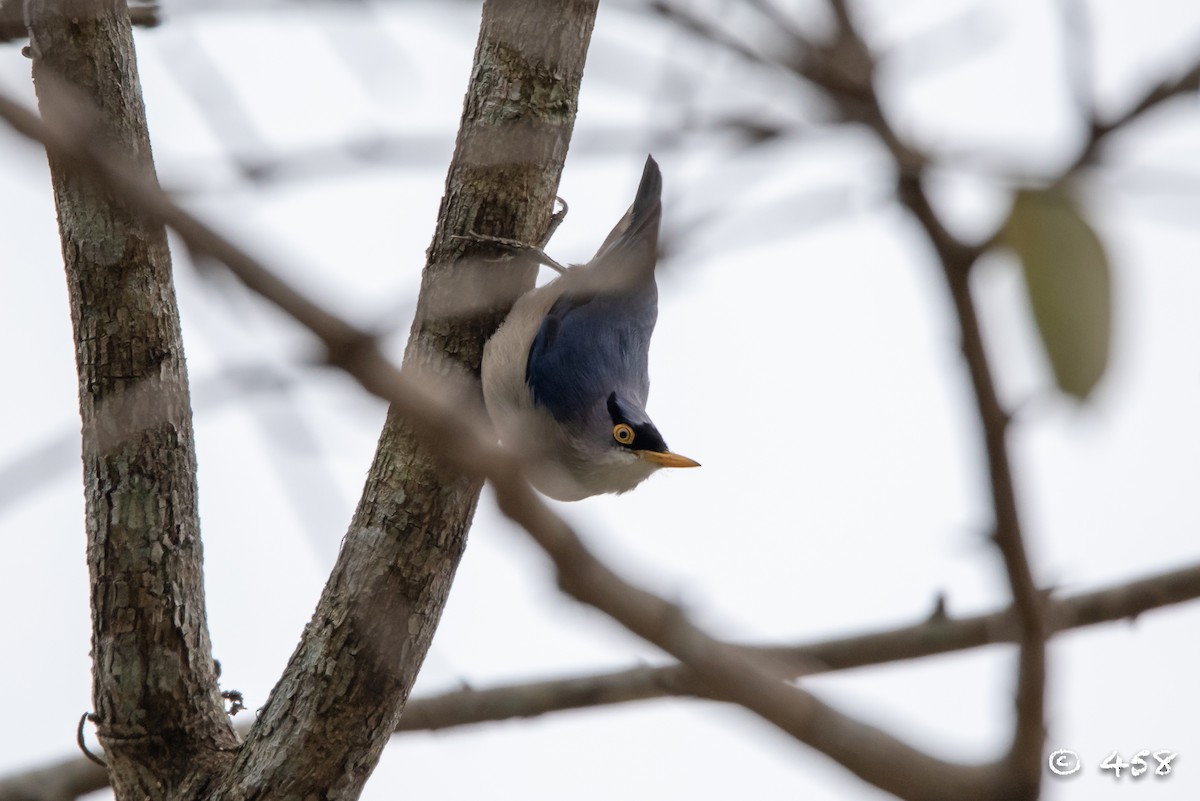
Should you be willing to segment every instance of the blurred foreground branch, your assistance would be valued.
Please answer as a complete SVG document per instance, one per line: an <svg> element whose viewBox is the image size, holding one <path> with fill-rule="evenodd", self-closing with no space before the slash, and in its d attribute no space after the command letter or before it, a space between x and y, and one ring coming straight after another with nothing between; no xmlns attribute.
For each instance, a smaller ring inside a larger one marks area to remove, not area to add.
<svg viewBox="0 0 1200 801"><path fill-rule="evenodd" d="M473 478L484 474L494 482L502 510L522 525L554 559L563 591L599 608L679 660L681 664L479 691L466 690L411 703L397 730L425 729L667 695L689 695L739 703L802 741L827 754L869 782L904 798L1031 798L1037 795L1041 766L1045 638L1065 628L1131 616L1155 606L1195 598L1200 582L1198 567L1054 602L1036 586L1022 541L1006 444L1008 416L997 399L967 279L972 265L993 240L977 244L960 241L943 227L921 184L927 158L891 130L874 87L875 58L858 35L846 4L832 0L837 33L832 44L806 45L799 63L807 79L826 89L848 119L866 125L880 137L895 161L900 199L927 234L940 261L954 303L985 442L996 523L994 537L1005 563L1015 604L1006 612L956 621L937 619L903 629L799 648L746 648L716 641L690 623L678 608L625 582L592 555L574 533L531 493L506 455L496 449L484 422L447 407L446 396L428 392L431 373L407 367L402 373L383 357L371 335L332 315L183 210L152 185L143 184L87 141L39 128L10 103L0 102L3 115L149 214L175 228L193 249L221 259L252 289L278 305L322 340L330 361L356 378L368 391L393 402L392 424L424 442L437 442L437 452ZM842 715L780 679L895 659L903 659L1001 641L1021 643L1017 718L1010 755L995 763L973 767L946 763L919 752L888 734ZM1072 170L1089 160L1097 142L1148 109L1197 82L1191 74L1164 84L1109 126L1093 125L1092 142ZM462 252L431 254L431 269L451 258L470 264ZM471 368L472 357L455 352L453 368ZM430 352L427 366L444 375L446 365ZM488 327L471 321L472 337Z"/></svg>
<svg viewBox="0 0 1200 801"><path fill-rule="evenodd" d="M845 0L829 0L837 25L830 58L854 84L850 92L840 85L825 85L848 119L855 119L871 128L891 154L898 174L898 197L921 225L932 244L951 296L961 337L961 345L976 401L988 469L994 519L992 538L1004 562L1019 632L1019 650L1015 722L1005 772L1015 784L1016 798L1038 798L1042 771L1045 693L1045 643L1048 633L1043 596L1038 590L1024 542L1012 468L1007 447L1008 414L999 401L968 279L970 269L982 251L962 243L947 230L933 209L922 183L924 159L890 125L876 86L877 63L874 54L859 32Z"/></svg>
<svg viewBox="0 0 1200 801"><path fill-rule="evenodd" d="M400 401L386 421L360 501L310 624L244 742L236 742L221 703L209 641L157 630L170 625L195 627L205 619L197 526L174 527L160 510L176 498L194 498L139 468L98 471L85 459L85 487L103 492L113 474L138 491L132 502L116 504L150 542L130 559L123 540L92 535L97 520L124 535L125 518L89 509L89 564L94 563L93 608L98 733L109 752L109 771L119 799L356 798L399 720L445 603L478 497L482 477L443 457L439 442L414 433ZM139 280L141 228L156 226L165 253L167 221L193 249L227 262L239 279L317 333L335 362L385 398L404 398L398 371L383 358L374 339L324 310L166 198L154 179L125 1L33 0L35 82L46 123L5 99L5 116L46 145L63 222L62 184L88 201L113 198L122 217L87 216L106 223L99 237L62 238L69 271L80 252L106 259L79 272L102 286L72 305L80 353L97 346L120 356L172 361L180 370L162 371L184 388L148 409L128 409L121 421L135 435L138 421L167 409L190 415L181 345L164 350L120 316L129 294L170 320L176 310L167 267L164 282ZM444 371L448 363L467 374L477 370L483 345L513 299L533 284L533 265L488 264L490 307L449 314L445 300L475 289L482 271L456 236L471 230L526 241L546 226L575 117L578 91L596 9L596 0L560 4L552 15L530 0L486 0L460 127L404 362L413 374ZM174 567L180 556L195 554L183 593L160 589L158 562ZM162 449L195 481L190 426ZM210 678L211 689L153 694L175 678ZM180 641L193 648L177 664L141 666L134 660L179 649ZM208 738L189 713L199 704L227 737ZM82 362L79 371L85 433L90 422L85 395L94 385ZM142 141L132 146L106 132L139 125ZM120 687L119 718L100 705L113 685ZM155 615L113 613L109 598ZM123 371L118 389L144 379L142 372ZM124 663L105 657L113 642L121 646ZM429 394L409 394L409 405L431 404ZM117 358L98 360L112 372L124 363Z"/></svg>
<svg viewBox="0 0 1200 801"><path fill-rule="evenodd" d="M42 142L54 154L75 164L141 212L174 228L193 250L204 252L225 263L248 286L305 326L326 345L329 360L357 379L365 389L392 402L392 411L425 443L437 443L438 456L470 475L484 475L493 483L501 511L523 527L554 561L561 589L582 602L593 605L686 665L703 695L740 704L797 739L826 754L869 783L905 799L1010 798L1022 790L1003 762L972 766L951 763L931 757L884 731L838 712L810 694L783 681L793 673L780 658L715 640L688 620L680 608L624 580L596 558L566 523L556 516L525 482L511 456L498 448L485 422L447 402L447 395L429 391L447 371L407 363L403 373L383 357L375 341L286 284L267 268L174 203L157 185L128 170L88 140L85 126L67 132L53 130L9 99L0 97L0 114L17 129Z"/></svg>
<svg viewBox="0 0 1200 801"><path fill-rule="evenodd" d="M399 734L434 730L668 697L708 697L687 668L677 663L663 666L641 666L622 670L512 684L480 689L466 688L410 700L396 730ZM1011 609L983 615L955 619L935 618L904 627L798 646L747 646L747 650L772 657L789 666L792 678L924 657L1015 641L1017 629ZM1122 620L1134 620L1146 612L1200 598L1200 564L1113 586L1049 601L1047 615L1051 634ZM83 757L72 757L0 778L0 801L70 801L108 785L106 773Z"/></svg>
<svg viewBox="0 0 1200 801"><path fill-rule="evenodd" d="M999 399L970 286L969 273L981 255L1000 242L999 231L974 243L955 236L940 219L923 184L926 170L937 166L937 159L891 126L877 81L880 58L856 27L856 7L844 0L828 0L833 33L824 39L808 35L774 0L754 0L748 5L787 39L787 47L759 48L738 37L728 26L702 15L693 4L657 0L648 8L702 44L737 55L753 70L788 73L823 92L839 120L863 126L875 134L891 159L896 179L896 200L909 211L930 242L952 302L980 424L994 519L992 537L1002 558L1013 598L1020 644L1015 723L1007 764L1021 786L1017 797L1036 798L1042 774L1041 761L1044 737L1045 639L1055 629L1026 552L1007 438L1011 418ZM1179 75L1151 86L1124 112L1105 119L1095 110L1089 92L1077 86L1088 134L1076 157L1055 176L1039 182L1057 187L1094 162L1105 140L1166 101L1200 87L1200 62L1198 58Z"/></svg>
<svg viewBox="0 0 1200 801"><path fill-rule="evenodd" d="M713 699L684 664L641 666L619 671L506 685L479 690L468 688L412 700L396 732L400 733L440 729L583 708L668 697L690 696ZM787 667L786 676L794 680L807 676L938 655L995 644L1017 642L1019 631L1016 615L1011 609L956 619L936 617L904 627L796 646L744 646L747 652L768 657ZM1046 610L1050 635L1128 618L1132 620L1148 611L1200 598L1200 564L1050 601Z"/></svg>

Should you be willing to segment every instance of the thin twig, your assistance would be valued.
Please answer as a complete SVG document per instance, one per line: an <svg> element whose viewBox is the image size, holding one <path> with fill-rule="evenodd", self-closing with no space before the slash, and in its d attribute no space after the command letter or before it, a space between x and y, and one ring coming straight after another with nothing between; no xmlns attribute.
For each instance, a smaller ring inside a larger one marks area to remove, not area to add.
<svg viewBox="0 0 1200 801"><path fill-rule="evenodd" d="M370 391L393 402L393 409L418 422L423 434L439 442L444 456L462 469L485 474L494 485L502 511L524 527L553 559L564 591L604 611L636 633L681 660L710 697L737 702L802 741L827 754L869 782L903 798L955 799L965 797L995 797L1012 786L1004 780L1004 763L975 766L956 765L938 760L875 728L840 714L808 693L780 682L789 670L777 660L713 639L689 622L678 608L620 578L589 552L575 533L535 495L510 455L498 449L485 428L398 370L380 354L374 341L288 286L269 270L173 203L156 185L133 174L95 149L92 143L47 129L36 117L0 95L0 116L94 175L134 207L171 225L194 248L222 260L250 287L294 317L327 344L331 358Z"/></svg>
<svg viewBox="0 0 1200 801"><path fill-rule="evenodd" d="M1091 126L1091 130L1087 141L1074 162L1063 174L1060 181L1094 160L1101 146L1112 133L1127 127L1141 116L1165 102L1187 92L1200 91L1200 58L1197 58L1188 69L1177 78L1165 80L1153 86L1133 105L1123 113L1109 120L1093 119Z"/></svg>
<svg viewBox="0 0 1200 801"><path fill-rule="evenodd" d="M796 74L824 88L846 118L871 127L892 155L898 178L898 195L925 231L937 253L954 305L985 442L995 521L994 539L1003 559L1020 621L1021 639L1016 726L1008 759L1018 795L1035 795L1039 784L1044 714L1046 621L1042 611L1043 597L1036 587L1024 546L1006 442L1008 415L999 403L968 282L969 271L980 255L994 243L995 234L978 243L965 243L951 234L937 216L921 183L929 160L922 152L901 138L889 124L874 86L875 58L856 28L847 0L828 0L837 26L832 45L819 48L794 35L798 54L790 63ZM1112 133L1173 96L1200 88L1199 60L1179 78L1158 84L1125 113L1109 121L1092 120L1089 138L1077 158L1056 181L1061 182L1094 159L1101 143ZM692 15L673 10L669 17L702 39L735 51L748 58L763 58L725 35L717 36Z"/></svg>
<svg viewBox="0 0 1200 801"><path fill-rule="evenodd" d="M642 666L622 670L475 689L456 690L411 701L396 732L419 731L541 715L554 712L667 697L706 697L703 688L682 664ZM788 646L745 646L748 650L786 664L789 678L796 679L811 675L939 655L992 644L1016 642L1019 632L1012 608L987 614L960 618L929 619L916 624L821 642ZM1112 586L1050 601L1046 610L1051 634L1137 617L1147 611L1200 598L1200 564Z"/></svg>
<svg viewBox="0 0 1200 801"><path fill-rule="evenodd" d="M84 712L79 721L76 734L76 741L79 748L87 759L95 764L107 769L107 763L101 758L92 752L87 745L84 734L86 724L91 716L90 712Z"/></svg>
<svg viewBox="0 0 1200 801"><path fill-rule="evenodd" d="M861 65L867 90L856 107L862 121L869 125L888 148L898 169L900 198L922 225L934 246L953 301L984 439L995 524L993 538L1004 563L1019 623L1020 638L1015 725L1005 773L1016 795L1034 797L1040 782L1044 731L1046 622L1044 612L1044 595L1037 589L1024 543L1006 440L1009 417L998 398L968 280L970 269L981 251L964 244L948 232L935 213L921 183L921 169L909 169L914 150L897 135L887 119L873 82L875 63L871 52L856 28L846 0L828 0L838 24L838 49L848 54L847 61Z"/></svg>
<svg viewBox="0 0 1200 801"><path fill-rule="evenodd" d="M676 663L660 666L645 666L476 689L462 689L410 700L395 733L399 734L444 729L666 697L702 697L703 690L683 665ZM1016 640L1016 625L1010 609L977 616L922 622L908 626L822 642L790 646L745 646L786 663L792 678L937 655ZM1200 598L1200 564L1050 601L1046 610L1051 634L1138 617L1149 611ZM77 762L57 762L0 778L0 801L31 798L28 787L46 787L46 777L74 777L65 791L44 796L46 800L67 801L106 786L106 774L96 774L82 758ZM251 723L237 727L242 734Z"/></svg>

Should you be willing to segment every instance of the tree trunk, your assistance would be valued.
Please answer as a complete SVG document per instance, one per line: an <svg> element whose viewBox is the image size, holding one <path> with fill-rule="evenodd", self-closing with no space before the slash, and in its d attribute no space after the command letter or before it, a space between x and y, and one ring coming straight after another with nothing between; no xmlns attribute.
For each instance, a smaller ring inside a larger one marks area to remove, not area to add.
<svg viewBox="0 0 1200 801"><path fill-rule="evenodd" d="M481 486L477 479L448 471L440 463L436 449L416 435L402 417L390 412L360 501L325 591L296 651L238 757L235 775L242 778L227 797L245 799L261 796L302 798L319 791L338 798L355 798L397 724L436 627L462 552ZM537 267L525 261L498 261L479 258L486 246L453 237L479 233L537 243L548 224L576 113L578 92L597 1L545 4L532 0L491 0L485 3L472 75L436 232L428 254L416 316L405 355L405 369L447 377L464 372L477 377L483 346L517 296L532 286ZM482 410L476 383L473 402Z"/></svg>
<svg viewBox="0 0 1200 801"><path fill-rule="evenodd" d="M442 465L437 449L395 413L389 414L362 497L326 589L293 657L243 745L237 746L224 716L205 626L190 410L165 232L117 204L70 163L51 158L78 345L95 639L96 709L118 798L356 798L397 723L443 609L481 484ZM481 411L477 377L483 345L516 297L532 286L536 267L468 237L475 233L538 243L547 227L574 120L582 71L597 0L573 0L548 6L534 0L490 0L484 4L480 36L455 154L425 272L404 368L432 376L470 378L467 400ZM109 0L99 9L82 0L36 0L32 42L37 85L45 117L52 125L79 126L76 98L59 91L60 77L98 108L97 136L147 174L154 175L124 2Z"/></svg>
<svg viewBox="0 0 1200 801"><path fill-rule="evenodd" d="M180 791L197 766L212 764L214 755L236 743L224 712L206 623L196 497L196 470L189 392L165 229L130 211L72 165L52 156L50 162L71 306L78 373L93 630L93 692L97 727L118 798L161 798ZM54 126L80 125L78 97L85 97L95 113L82 117L94 136L152 177L154 171L128 16L123 0L89 3L34 0L30 3L33 74L44 118Z"/></svg>

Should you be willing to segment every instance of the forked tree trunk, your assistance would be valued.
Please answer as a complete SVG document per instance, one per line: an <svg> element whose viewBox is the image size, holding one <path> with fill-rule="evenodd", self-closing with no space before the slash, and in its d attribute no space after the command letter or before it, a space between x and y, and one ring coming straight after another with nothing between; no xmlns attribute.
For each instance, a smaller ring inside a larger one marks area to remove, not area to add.
<svg viewBox="0 0 1200 801"><path fill-rule="evenodd" d="M313 619L245 743L237 746L223 713L205 623L190 411L178 320L164 231L126 210L67 163L50 159L70 288L79 370L94 628L94 681L98 728L118 798L356 798L396 725L439 619L477 501L480 483L441 466L436 448L420 439L399 416L390 413L356 513ZM535 268L527 262L486 259L495 249L460 237L473 233L536 242L547 227L575 116L578 91L598 0L487 0L457 144L405 359L405 367L445 375L477 375L483 345L515 297L532 285ZM96 128L113 150L154 173L124 0L34 0L31 5L34 71L44 115L52 124L79 125L73 91L96 107Z"/></svg>

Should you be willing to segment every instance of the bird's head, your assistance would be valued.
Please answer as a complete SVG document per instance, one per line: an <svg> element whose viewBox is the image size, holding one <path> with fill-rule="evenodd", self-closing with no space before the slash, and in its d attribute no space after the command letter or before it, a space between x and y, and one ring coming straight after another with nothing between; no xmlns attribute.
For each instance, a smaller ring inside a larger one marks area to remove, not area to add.
<svg viewBox="0 0 1200 801"><path fill-rule="evenodd" d="M670 451L660 433L641 406L612 392L607 398L606 405L607 419L602 421L609 426L605 446L616 458L631 464L636 464L633 459L648 464L647 475L654 469L661 467L699 467L699 463L689 458Z"/></svg>
<svg viewBox="0 0 1200 801"><path fill-rule="evenodd" d="M648 349L657 318L657 286L654 278L661 213L661 173L649 156L633 203L589 263L569 269L557 279L520 297L485 349L481 371L486 405L503 443L523 456L527 478L543 493L558 500L576 500L604 493L621 493L632 489L661 467L699 467L696 461L670 451L644 409L649 390Z"/></svg>
<svg viewBox="0 0 1200 801"><path fill-rule="evenodd" d="M697 467L700 463L669 450L663 438L639 402L613 391L583 419L577 419L568 425L554 424L553 432L562 438L559 445L554 445L555 436L536 438L542 448L541 453L532 453L527 473L530 480L542 493L559 500L576 500L602 493L622 493L633 489L659 469L665 467Z"/></svg>
<svg viewBox="0 0 1200 801"><path fill-rule="evenodd" d="M539 491L558 500L573 501L604 493L622 493L632 490L662 467L699 467L699 462L671 451L640 403L613 391L586 414L564 421L555 420L545 409L524 418L527 427L503 437L507 446L525 454L527 477Z"/></svg>

